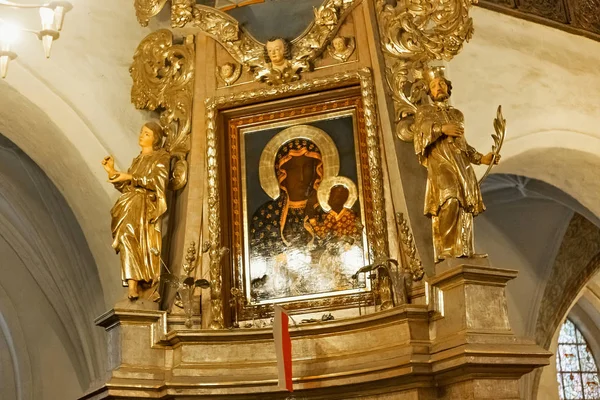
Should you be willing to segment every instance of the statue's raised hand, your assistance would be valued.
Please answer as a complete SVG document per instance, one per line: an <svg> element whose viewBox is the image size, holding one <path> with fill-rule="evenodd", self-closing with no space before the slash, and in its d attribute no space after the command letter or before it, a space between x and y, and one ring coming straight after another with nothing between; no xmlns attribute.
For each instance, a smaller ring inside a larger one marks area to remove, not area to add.
<svg viewBox="0 0 600 400"><path fill-rule="evenodd" d="M116 172L114 168L114 159L113 157L109 155L104 158L101 162L106 172L110 175L114 175Z"/></svg>
<svg viewBox="0 0 600 400"><path fill-rule="evenodd" d="M481 157L481 164L488 165L490 165L492 162L493 160L494 164L498 164L501 156L499 154L495 154L491 152Z"/></svg>

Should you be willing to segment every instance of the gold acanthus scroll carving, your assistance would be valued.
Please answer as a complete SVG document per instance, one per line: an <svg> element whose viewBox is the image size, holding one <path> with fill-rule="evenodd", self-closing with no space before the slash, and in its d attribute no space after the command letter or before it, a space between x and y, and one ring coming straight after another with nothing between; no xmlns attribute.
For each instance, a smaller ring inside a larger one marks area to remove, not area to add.
<svg viewBox="0 0 600 400"><path fill-rule="evenodd" d="M353 8L361 0L327 0L319 7L314 10L314 20L308 29L299 37L290 42L284 38L278 38L274 41L263 44L246 32L233 17L214 8L198 4L190 0L172 0L171 15L172 26L180 28L190 24L198 28L221 44L236 61L254 74L254 80L272 85L292 82L298 80L302 71L308 71L312 69L313 63L324 51L337 32L343 21ZM145 11L148 7L137 8L148 3L137 0L135 4L138 15L150 15ZM270 47L281 48L282 60L276 59L269 52ZM138 19L143 24L146 19Z"/></svg>
<svg viewBox="0 0 600 400"><path fill-rule="evenodd" d="M131 100L137 109L160 110L160 123L165 132L166 138L164 148L171 154L172 162L169 184L172 190L181 189L187 183L187 171L188 167L186 159L190 146L190 139L192 108L195 55L193 36L186 37L183 44L173 44L173 34L167 30L160 30L150 34L143 39L136 50L130 71L133 81L131 92Z"/></svg>
<svg viewBox="0 0 600 400"><path fill-rule="evenodd" d="M450 60L460 52L464 43L473 36L473 22L468 12L476 0L451 0L443 2L432 2L428 0L398 1L393 5L386 0L376 0L376 4L381 42L386 68L386 76L394 102L397 122L396 133L402 140L412 141L413 134L411 127L417 106L426 100L427 89L423 74L429 62L433 60Z"/></svg>

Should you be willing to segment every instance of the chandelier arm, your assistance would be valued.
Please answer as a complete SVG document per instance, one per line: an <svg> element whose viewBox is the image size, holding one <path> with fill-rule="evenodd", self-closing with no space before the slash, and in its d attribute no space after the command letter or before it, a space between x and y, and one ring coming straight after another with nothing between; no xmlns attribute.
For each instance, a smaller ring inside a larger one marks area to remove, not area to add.
<svg viewBox="0 0 600 400"><path fill-rule="evenodd" d="M42 32L43 31L29 29L17 27L15 29L21 32L31 33L39 38ZM1 18L0 19L0 23L6 22L5 21L5 20Z"/></svg>

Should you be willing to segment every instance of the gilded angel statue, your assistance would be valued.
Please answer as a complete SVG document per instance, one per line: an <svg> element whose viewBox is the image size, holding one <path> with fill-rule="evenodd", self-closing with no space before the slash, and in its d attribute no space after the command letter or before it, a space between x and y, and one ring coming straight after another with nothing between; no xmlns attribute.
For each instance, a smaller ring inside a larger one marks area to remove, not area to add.
<svg viewBox="0 0 600 400"><path fill-rule="evenodd" d="M426 69L424 78L426 85L426 90L432 102L422 104L417 107L411 127L415 151L419 161L428 170L424 211L425 215L432 219L432 229L434 245L434 258L437 263L447 258L464 257L486 257L475 253L473 235L473 217L485 210L481 193L480 186L472 166L482 164L492 166L500 161L499 149L504 135L504 121L499 110L495 125L498 135L493 136L497 146L493 147L493 151L483 155L468 144L464 134L464 117L461 111L449 105L448 101L451 93L451 83L445 78L443 66Z"/></svg>
<svg viewBox="0 0 600 400"><path fill-rule="evenodd" d="M107 156L102 160L102 164L108 175L108 179L121 194L111 211L112 222L111 227L113 238L112 246L120 256L122 281L124 286L128 287L128 298L133 301L139 298L142 293L149 293L145 296L155 301L159 298L157 284L160 276L161 228L162 217L167 210L166 191L169 178L170 154L163 146L164 131L157 122L147 122L141 129L139 136L140 153L133 161L127 172L115 170L113 156Z"/></svg>

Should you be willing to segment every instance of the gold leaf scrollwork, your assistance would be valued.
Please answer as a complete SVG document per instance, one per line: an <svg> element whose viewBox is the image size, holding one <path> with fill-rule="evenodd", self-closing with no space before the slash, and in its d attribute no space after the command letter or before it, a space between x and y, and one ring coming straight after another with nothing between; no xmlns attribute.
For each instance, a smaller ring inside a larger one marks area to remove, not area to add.
<svg viewBox="0 0 600 400"><path fill-rule="evenodd" d="M135 0L134 5L137 19L141 26L147 26L150 19L159 13L163 8L168 0Z"/></svg>
<svg viewBox="0 0 600 400"><path fill-rule="evenodd" d="M440 2L432 2L428 0L402 0L391 4L386 0L377 0L376 4L381 42L385 60L388 85L391 90L396 112L396 133L399 138L411 142L413 135L411 128L416 107L424 100L426 88L422 80L423 70L431 60L450 60L461 51L464 42L471 39L473 32L473 23L468 11L478 0L451 0Z"/></svg>
<svg viewBox="0 0 600 400"><path fill-rule="evenodd" d="M311 70L314 60L321 55L350 11L359 2L355 0L327 0L318 8L314 12L314 21L308 29L301 36L290 43L291 49L291 57L289 61L289 71L282 72L272 68L271 64L264 59L265 44L261 43L240 27L238 22L231 16L212 7L197 4L192 0L172 0L171 13L171 23L173 27L183 27L190 23L220 43L233 58L237 62L253 73L256 81L265 82L271 85L279 85L300 79L300 72Z"/></svg>
<svg viewBox="0 0 600 400"><path fill-rule="evenodd" d="M171 26L174 28L183 27L189 22L193 19L193 6L196 0L171 0Z"/></svg>
<svg viewBox="0 0 600 400"><path fill-rule="evenodd" d="M168 30L159 30L145 37L136 50L130 71L133 81L131 93L131 100L137 109L160 110L160 122L167 136L165 148L172 155L172 164L170 180L170 187L174 190L181 189L187 183L187 163L186 158L190 148L189 137L191 129L191 119L195 57L195 50L192 36L187 37L183 44L173 44L173 34Z"/></svg>
<svg viewBox="0 0 600 400"><path fill-rule="evenodd" d="M410 230L407 220L405 218L403 213L399 212L396 215L396 222L398 227L398 231L401 251L407 258L407 268L412 275L412 281L420 281L424 276L424 270L416 248L413 235Z"/></svg>

